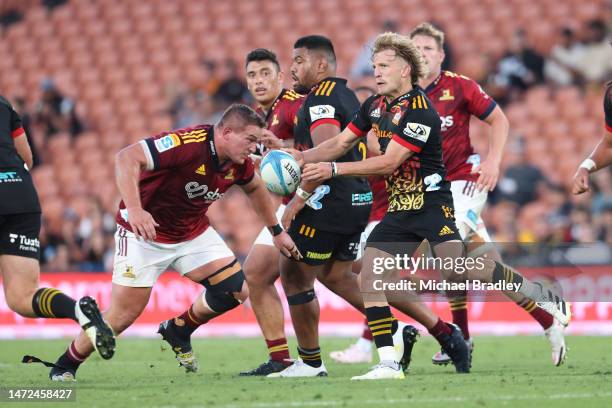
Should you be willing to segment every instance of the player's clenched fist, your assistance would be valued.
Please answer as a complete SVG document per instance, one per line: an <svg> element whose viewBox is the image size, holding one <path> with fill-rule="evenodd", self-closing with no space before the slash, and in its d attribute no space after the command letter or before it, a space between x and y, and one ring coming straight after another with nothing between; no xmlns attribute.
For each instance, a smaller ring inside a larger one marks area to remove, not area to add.
<svg viewBox="0 0 612 408"><path fill-rule="evenodd" d="M572 193L576 195L583 193L590 190L589 183L589 173L587 169L581 167L577 171L574 177L572 185Z"/></svg>
<svg viewBox="0 0 612 408"><path fill-rule="evenodd" d="M275 246L286 256L294 259L298 261L302 259L302 256L296 245L290 236L284 231L279 234L273 237L273 241Z"/></svg>
<svg viewBox="0 0 612 408"><path fill-rule="evenodd" d="M155 221L150 213L139 207L132 207L127 209L128 213L128 221L132 228L133 232L137 237L141 237L147 240L154 240L156 237L156 232L155 227L160 225Z"/></svg>

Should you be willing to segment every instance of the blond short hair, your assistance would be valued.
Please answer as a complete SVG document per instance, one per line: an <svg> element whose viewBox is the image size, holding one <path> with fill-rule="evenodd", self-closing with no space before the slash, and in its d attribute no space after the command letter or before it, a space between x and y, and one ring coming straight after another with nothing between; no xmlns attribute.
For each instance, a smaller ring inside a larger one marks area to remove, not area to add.
<svg viewBox="0 0 612 408"><path fill-rule="evenodd" d="M445 36L443 32L435 27L429 22L423 22L416 27L411 31L409 35L411 39L418 35L428 36L434 39L440 49L442 49L444 44Z"/></svg>
<svg viewBox="0 0 612 408"><path fill-rule="evenodd" d="M373 47L372 54L373 55L385 50L391 50L395 52L397 56L406 61L411 66L411 83L416 84L421 77L425 77L427 73L427 68L421 54L416 47L410 38L406 36L397 33L387 32L377 36Z"/></svg>

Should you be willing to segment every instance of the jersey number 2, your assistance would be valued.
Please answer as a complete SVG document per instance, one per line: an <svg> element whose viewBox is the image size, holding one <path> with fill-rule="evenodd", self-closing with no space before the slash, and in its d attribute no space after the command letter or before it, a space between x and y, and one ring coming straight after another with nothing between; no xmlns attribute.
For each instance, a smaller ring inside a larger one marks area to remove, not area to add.
<svg viewBox="0 0 612 408"><path fill-rule="evenodd" d="M306 204L315 210L321 209L323 205L320 201L324 196L330 192L330 187L327 185L319 185L314 191L312 195L308 200Z"/></svg>
<svg viewBox="0 0 612 408"><path fill-rule="evenodd" d="M437 173L434 173L424 178L424 184L427 185L426 192L436 191L440 189L440 186L437 184L442 181L442 177Z"/></svg>

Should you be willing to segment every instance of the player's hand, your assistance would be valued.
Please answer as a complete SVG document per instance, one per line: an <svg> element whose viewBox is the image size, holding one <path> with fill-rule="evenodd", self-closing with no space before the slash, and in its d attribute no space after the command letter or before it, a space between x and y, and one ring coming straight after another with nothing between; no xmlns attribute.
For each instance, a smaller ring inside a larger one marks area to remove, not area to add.
<svg viewBox="0 0 612 408"><path fill-rule="evenodd" d="M283 215L281 219L281 224L284 229L288 230L292 222L297 214L305 207L306 201L299 196L295 195L290 201L287 205L284 211Z"/></svg>
<svg viewBox="0 0 612 408"><path fill-rule="evenodd" d="M155 227L160 225L155 221L150 213L140 207L132 207L127 209L128 215L128 221L132 228L133 233L136 235L137 239L141 237L147 240L154 240L156 237L156 232Z"/></svg>
<svg viewBox="0 0 612 408"><path fill-rule="evenodd" d="M322 162L318 163L305 164L302 174L302 180L306 181L311 182L321 183L328 179L332 178L332 164L328 162Z"/></svg>
<svg viewBox="0 0 612 408"><path fill-rule="evenodd" d="M590 190L589 181L589 173L587 169L580 167L574 176L572 186L572 192L575 196L581 194Z"/></svg>
<svg viewBox="0 0 612 408"><path fill-rule="evenodd" d="M291 154L298 164L300 168L303 168L305 163L304 160L304 156L302 152L298 150L291 148L284 148L280 150L290 154Z"/></svg>
<svg viewBox="0 0 612 408"><path fill-rule="evenodd" d="M498 181L500 173L499 166L500 166L499 161L487 159L479 165L474 167L472 170L472 174L479 174L479 177L476 183L476 188L480 191L486 190L487 191L492 191L495 187Z"/></svg>
<svg viewBox="0 0 612 408"><path fill-rule="evenodd" d="M277 137L274 133L267 129L262 129L261 137L260 141L267 149L272 150L279 149L283 148L283 141Z"/></svg>
<svg viewBox="0 0 612 408"><path fill-rule="evenodd" d="M283 230L283 232L273 237L273 241L275 246L281 251L281 253L289 258L292 258L298 261L302 259L302 255L294 242L287 232Z"/></svg>

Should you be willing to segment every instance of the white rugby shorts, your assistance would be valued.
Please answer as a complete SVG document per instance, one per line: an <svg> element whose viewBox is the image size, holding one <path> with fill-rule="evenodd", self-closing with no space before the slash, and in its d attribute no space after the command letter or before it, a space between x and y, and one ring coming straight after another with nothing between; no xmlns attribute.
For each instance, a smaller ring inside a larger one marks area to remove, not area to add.
<svg viewBox="0 0 612 408"><path fill-rule="evenodd" d="M475 232L481 236L487 242L491 242L490 236L486 230L481 214L487 200L488 192L485 190L479 192L476 187L476 182L463 180L451 181L451 190L453 198L456 224L462 239L465 240L469 235L471 231Z"/></svg>
<svg viewBox="0 0 612 408"><path fill-rule="evenodd" d="M169 268L173 268L183 275L213 261L224 258L234 258L235 256L211 225L203 233L191 240L183 242L167 244L147 241L143 239L137 239L133 233L118 225L115 235L115 255L112 282L120 285L132 287L152 287L160 275Z"/></svg>
<svg viewBox="0 0 612 408"><path fill-rule="evenodd" d="M361 234L360 239L357 255L355 260L360 260L363 255L365 245L369 236L375 227L382 221L378 220L375 220L377 221L373 221L369 222L364 230Z"/></svg>

